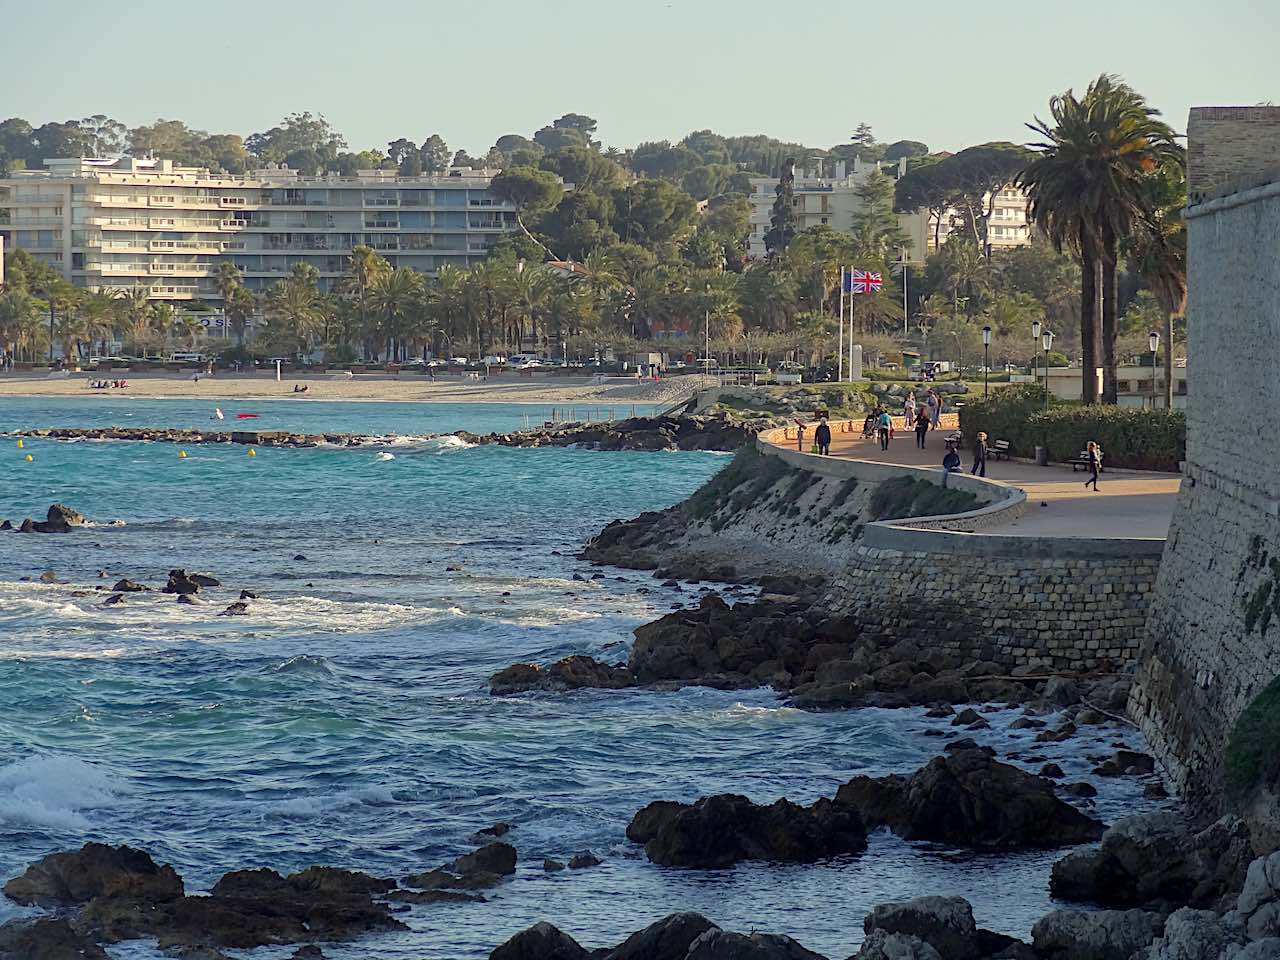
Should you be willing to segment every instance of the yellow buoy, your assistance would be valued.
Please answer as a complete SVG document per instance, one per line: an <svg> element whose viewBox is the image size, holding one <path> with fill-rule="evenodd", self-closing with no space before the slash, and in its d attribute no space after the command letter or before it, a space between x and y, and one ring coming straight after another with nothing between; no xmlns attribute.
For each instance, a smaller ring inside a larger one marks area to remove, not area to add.
<svg viewBox="0 0 1280 960"><path fill-rule="evenodd" d="M20 450L24 447L24 443L23 439L19 438L17 441L17 446Z"/></svg>
<svg viewBox="0 0 1280 960"><path fill-rule="evenodd" d="M33 460L33 456L29 454L27 454L24 459L28 462L32 462Z"/></svg>
<svg viewBox="0 0 1280 960"><path fill-rule="evenodd" d="M251 447L248 451L248 456L252 457L256 457L256 450L252 448Z"/></svg>
<svg viewBox="0 0 1280 960"><path fill-rule="evenodd" d="M184 459L188 457L185 451L180 451L178 455L179 460L180 459Z"/></svg>

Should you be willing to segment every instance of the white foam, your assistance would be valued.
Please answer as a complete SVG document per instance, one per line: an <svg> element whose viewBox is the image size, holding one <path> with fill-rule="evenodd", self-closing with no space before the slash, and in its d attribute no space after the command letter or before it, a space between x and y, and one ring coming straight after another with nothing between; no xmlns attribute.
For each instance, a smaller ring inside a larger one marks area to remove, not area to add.
<svg viewBox="0 0 1280 960"><path fill-rule="evenodd" d="M395 459L395 455L387 452L382 452L376 455L376 459L379 461L387 461Z"/></svg>
<svg viewBox="0 0 1280 960"><path fill-rule="evenodd" d="M73 757L61 755L35 755L0 768L0 823L23 825L80 831L88 829L90 824L82 812L108 806L115 802L118 785L113 777L100 768Z"/></svg>
<svg viewBox="0 0 1280 960"><path fill-rule="evenodd" d="M339 810L364 805L386 805L394 802L394 797L388 787L375 785L319 796L311 794L280 800L266 806L265 813L276 816L304 818L314 816L330 810Z"/></svg>
<svg viewBox="0 0 1280 960"><path fill-rule="evenodd" d="M426 446L433 448L439 453L454 452L472 448L478 446L454 435L445 435L432 439Z"/></svg>

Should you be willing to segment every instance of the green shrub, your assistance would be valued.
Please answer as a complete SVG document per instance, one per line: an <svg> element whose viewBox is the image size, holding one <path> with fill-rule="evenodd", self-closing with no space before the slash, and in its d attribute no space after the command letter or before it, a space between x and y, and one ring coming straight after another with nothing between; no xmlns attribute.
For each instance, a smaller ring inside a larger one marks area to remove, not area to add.
<svg viewBox="0 0 1280 960"><path fill-rule="evenodd" d="M1280 781L1280 677L1277 677L1255 698L1239 717L1229 738L1225 754L1224 771L1228 796L1242 800L1254 787L1263 786L1274 789Z"/></svg>
<svg viewBox="0 0 1280 960"><path fill-rule="evenodd" d="M1079 454L1091 439L1101 445L1107 466L1174 471L1185 457L1186 420L1183 412L1100 405L1084 405L1051 399L1047 405L1044 387L1030 384L1010 387L982 400L971 401L960 411L961 429L969 444L980 430L987 432L989 440L1009 440L1014 456L1032 457L1036 446L1045 446L1052 460L1065 461Z"/></svg>
<svg viewBox="0 0 1280 960"><path fill-rule="evenodd" d="M869 498L868 509L873 519L878 521L903 519L930 516L945 516L963 512L974 508L978 502L977 496L973 493L952 488L945 488L925 480L907 476L899 476L880 483Z"/></svg>

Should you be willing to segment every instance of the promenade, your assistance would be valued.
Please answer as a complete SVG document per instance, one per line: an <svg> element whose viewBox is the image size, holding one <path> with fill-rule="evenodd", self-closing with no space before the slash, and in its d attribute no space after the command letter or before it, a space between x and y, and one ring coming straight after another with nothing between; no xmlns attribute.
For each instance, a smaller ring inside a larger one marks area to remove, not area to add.
<svg viewBox="0 0 1280 960"><path fill-rule="evenodd" d="M1166 538L1181 479L1178 474L1118 470L1103 472L1098 492L1083 487L1087 474L1058 463L1045 467L1019 461L990 461L987 465L987 479L1019 488L1027 494L1027 508L1017 519L983 528L981 534L1002 536L1149 539ZM940 468L945 451L944 437L955 428L945 417L943 429L928 434L925 451L917 448L914 433L896 432L888 451L882 451L876 439L862 439L859 423L856 433L841 433L839 424L833 424L832 456L901 466ZM960 450L966 473L972 465L972 450ZM805 450L809 450L812 427L806 430Z"/></svg>

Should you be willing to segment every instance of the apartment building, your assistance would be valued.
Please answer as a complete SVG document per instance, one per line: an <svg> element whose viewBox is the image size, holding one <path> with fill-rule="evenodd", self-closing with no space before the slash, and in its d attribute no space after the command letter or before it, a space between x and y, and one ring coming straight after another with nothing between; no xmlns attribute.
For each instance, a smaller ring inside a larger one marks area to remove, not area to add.
<svg viewBox="0 0 1280 960"><path fill-rule="evenodd" d="M1027 215L1028 200L1022 189L1012 186L1006 186L993 195L986 196L985 203L991 205L991 214L987 224L987 245L992 251L1005 250L1026 245L1032 241L1032 227ZM938 234L940 242L944 242L953 231L967 230L965 222L957 210L944 215ZM933 234L931 229L928 245L933 249Z"/></svg>
<svg viewBox="0 0 1280 960"><path fill-rule="evenodd" d="M343 275L353 246L364 244L378 251L392 264L432 274L445 264L464 266L482 259L500 236L517 228L515 209L488 191L495 172L456 167L443 175L405 178L392 171L360 171L355 177L305 177L290 169L267 169L236 177L172 164L169 160L119 158L47 160L43 171L20 171L0 180L0 238L52 264L78 287L146 287L156 300L219 300L215 279L220 262L231 261L242 271L247 287L261 291L304 262L319 271L321 289L329 291Z"/></svg>

